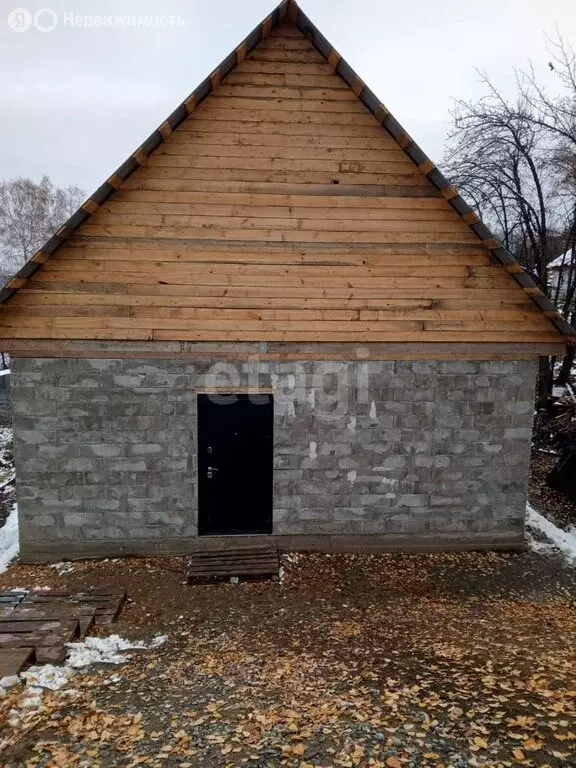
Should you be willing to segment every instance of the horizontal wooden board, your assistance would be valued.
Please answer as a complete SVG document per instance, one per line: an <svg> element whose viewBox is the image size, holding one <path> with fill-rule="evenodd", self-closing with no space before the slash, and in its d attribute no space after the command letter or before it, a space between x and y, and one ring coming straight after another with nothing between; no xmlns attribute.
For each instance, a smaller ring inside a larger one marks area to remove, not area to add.
<svg viewBox="0 0 576 768"><path fill-rule="evenodd" d="M354 165L361 170L368 171L386 172L388 165L394 164L392 171L398 172L398 166L407 167L414 173L414 165L400 149L365 149L335 148L315 146L273 146L207 143L202 146L201 153L196 141L167 144L153 156L146 165L151 166L153 160L159 164L172 163L173 167L186 164L190 165L192 159L205 162L209 165L199 167L229 167L225 163L234 163L234 167L255 167L243 164L255 159L266 163L266 167L284 167L288 160L293 161L292 169L297 168L314 170L337 169L344 164ZM214 160L220 160L221 165L214 165Z"/></svg>
<svg viewBox="0 0 576 768"><path fill-rule="evenodd" d="M267 48L259 46L248 55L247 61L278 62L288 62L293 64L310 63L316 63L322 66L325 60L321 55L310 46L307 50L303 51L283 50L279 50L275 48Z"/></svg>
<svg viewBox="0 0 576 768"><path fill-rule="evenodd" d="M412 266L408 278L403 264L369 267L365 267L360 273L356 266L294 265L258 264L165 263L160 260L147 265L145 276L179 280L187 276L199 280L217 278L226 281L243 277L256 279L256 284L261 283L265 284L268 278L279 278L283 286L292 282L313 285L324 279L328 284L342 281L351 286L358 280L370 284L378 282L382 286L391 278L413 281L421 277L434 280L453 279L462 282L480 279L502 279L507 282L512 279L497 266L485 266L473 267L457 265L441 266L436 264ZM48 263L41 274L80 271L80 280L86 271L93 274L103 270L108 276L118 272L127 272L135 268L132 260L105 260L71 259L63 262L55 260Z"/></svg>
<svg viewBox="0 0 576 768"><path fill-rule="evenodd" d="M243 328L246 320L300 322L317 321L334 323L338 321L365 321L384 322L388 328L397 321L407 321L461 325L507 322L508 328L516 324L528 329L535 326L545 328L546 320L535 308L531 311L519 312L516 307L467 310L452 310L393 306L370 309L361 308L334 309L320 309L244 308L184 307L149 306L142 303L132 303L127 306L106 305L102 306L65 303L55 312L53 305L43 304L12 310L12 319L31 317L82 317L129 318L150 319L149 326L154 326L157 319L178 319L201 320L221 319L233 321ZM76 301L81 301L81 296L76 295Z"/></svg>
<svg viewBox="0 0 576 768"><path fill-rule="evenodd" d="M101 207L97 216L102 219L106 214L143 217L176 215L190 220L205 216L205 222L208 226L215 217L223 217L226 221L240 219L249 222L258 219L271 219L288 223L303 220L313 222L305 226L333 227L358 220L360 228L364 229L364 222L375 222L396 221L401 226L410 222L455 222L461 228L465 227L456 213L448 209L417 207L413 209L393 208L365 208L353 207L345 211L341 208L296 206L232 205L150 202L139 201L125 202L116 200L107 203ZM155 223L150 218L145 223ZM169 219L163 219L161 223L167 223Z"/></svg>
<svg viewBox="0 0 576 768"><path fill-rule="evenodd" d="M336 309L340 311L372 309L393 312L417 309L455 310L470 313L497 310L494 316L506 317L506 312L513 312L513 316L521 316L521 311L535 311L533 303L527 297L483 300L466 298L466 310L460 309L462 302L457 299L443 298L349 298L335 297L331 298L289 297L285 296L267 297L259 294L251 297L176 295L161 294L156 296L154 286L146 293L123 293L53 292L21 290L10 306L40 309L45 306L50 308L51 314L55 314L54 307L59 307L59 313L63 313L67 307L81 305L85 310L89 307L100 310L115 307L175 307L206 308L211 309L250 309L259 311L263 309L330 310Z"/></svg>
<svg viewBox="0 0 576 768"><path fill-rule="evenodd" d="M322 240L321 233L328 232L334 234L328 241L338 241L341 233L351 232L368 234L380 232L423 233L420 238L428 242L430 235L442 233L461 234L463 242L471 242L470 232L466 225L457 219L443 218L419 220L415 218L401 219L397 218L372 216L365 219L357 217L350 219L343 218L347 214L341 213L339 218L302 218L273 216L236 216L199 214L161 213L126 213L108 209L92 217L90 226L123 227L127 226L169 228L176 231L180 228L204 228L212 230L257 229L269 230L273 228L278 235L285 231L306 233L300 240L310 239L308 233L313 232Z"/></svg>
<svg viewBox="0 0 576 768"><path fill-rule="evenodd" d="M554 330L534 332L514 329L450 331L433 330L405 331L363 331L360 336L356 331L332 331L328 323L325 329L318 331L294 331L290 330L272 331L266 329L240 330L215 329L211 330L157 329L102 326L88 327L76 321L73 325L64 326L47 321L40 326L19 325L12 327L3 325L0 329L0 339L27 339L128 340L240 342L259 341L265 338L269 342L311 342L324 343L335 342L360 343L385 342L390 343L406 343L419 341L436 342L473 342L558 343L558 333Z"/></svg>
<svg viewBox="0 0 576 768"><path fill-rule="evenodd" d="M186 180L162 177L158 178L144 178L141 173L136 173L123 184L123 190L141 190L180 191L189 193L210 192L253 194L287 195L305 197L309 195L318 196L340 196L364 198L369 197L385 197L432 198L441 199L440 193L432 186L421 183L417 185L367 184L357 184L351 185L331 178L330 182L321 184L284 181L269 181L207 180Z"/></svg>
<svg viewBox="0 0 576 768"><path fill-rule="evenodd" d="M301 159L277 157L253 156L244 156L240 154L234 157L221 156L209 156L205 154L174 155L158 153L152 156L144 166L147 170L155 168L185 168L247 170L305 172L328 172L332 174L404 174L413 177L416 173L414 166L403 156L399 155L391 160L387 158L378 162L362 160L317 159L307 158Z"/></svg>
<svg viewBox="0 0 576 768"><path fill-rule="evenodd" d="M220 95L218 91L211 99L202 103L194 117L204 117L224 113L228 113L226 119L235 118L239 112L253 113L257 119L261 118L266 120L279 121L301 121L305 115L305 122L310 122L314 120L321 122L328 122L332 120L334 115L350 117L349 123L355 119L361 124L373 124L374 118L357 98L337 99L317 99L267 97L253 98L239 95L226 97ZM317 113L322 113L322 120L318 117ZM255 117L245 118L253 121Z"/></svg>
<svg viewBox="0 0 576 768"><path fill-rule="evenodd" d="M357 127L373 128L377 131L382 130L378 125L372 115L363 107L361 111L334 111L334 102L326 102L324 110L312 111L295 110L291 101L281 109L268 110L253 104L240 105L232 109L228 106L221 106L206 102L193 113L192 124L195 130L200 130L199 124L208 122L212 124L216 121L230 122L255 123L262 125L271 124L273 133L277 125L292 128L299 128L301 124L308 125L319 125L324 127L324 133L340 126L349 126L346 130L355 132Z"/></svg>
<svg viewBox="0 0 576 768"><path fill-rule="evenodd" d="M330 136L360 138L382 138L382 128L371 115L362 115L360 121L357 115L343 115L341 120L335 120L333 115L318 113L314 114L312 119L308 120L309 114L302 114L299 119L292 119L291 113L275 114L272 121L270 112L260 115L244 111L242 125L237 121L241 118L235 111L233 115L227 112L227 116L219 109L215 118L211 112L198 110L177 129L182 132L207 133L214 135L218 133L226 134L244 132L259 135L319 136L326 137Z"/></svg>
<svg viewBox="0 0 576 768"><path fill-rule="evenodd" d="M342 84L337 87L320 87L285 86L282 75L280 77L282 82L277 85L271 85L268 81L262 84L250 83L235 83L226 79L216 92L215 97L219 99L226 97L236 99L240 98L257 99L285 99L304 100L347 102L354 105L357 101L354 94ZM331 86L334 81L330 80Z"/></svg>
<svg viewBox="0 0 576 768"><path fill-rule="evenodd" d="M386 266L400 266L405 270L412 267L431 266L445 267L449 266L474 267L489 265L489 257L485 254L457 254L442 256L400 254L368 255L362 254L310 252L298 253L290 251L282 252L269 251L240 253L236 251L228 252L176 247L160 249L134 247L130 244L120 245L116 242L108 248L98 245L63 248L53 259L53 263L74 260L105 260L109 261L126 260L140 262L142 268L146 268L146 262L162 262L203 263L207 265L225 264L302 265L308 266L321 265L336 267L345 266L367 267Z"/></svg>
<svg viewBox="0 0 576 768"><path fill-rule="evenodd" d="M317 170L306 171L234 168L222 168L160 167L153 165L144 167L140 171L139 178L143 180L168 178L174 180L189 180L188 189L198 188L191 180L218 182L234 181L301 184L314 184L333 185L342 183L348 185L427 186L427 179L415 172L399 172L375 173L350 170L335 171Z"/></svg>
<svg viewBox="0 0 576 768"><path fill-rule="evenodd" d="M309 74L301 73L297 74L250 71L241 71L235 70L226 77L225 85L267 85L273 87L294 87L300 89L315 88L348 91L345 83L338 78L334 78L333 74Z"/></svg>
<svg viewBox="0 0 576 768"><path fill-rule="evenodd" d="M300 133L288 134L284 131L273 133L256 133L246 129L245 125L237 124L234 130L223 132L219 122L211 132L191 129L184 131L180 129L171 135L162 147L169 148L193 146L200 152L209 151L208 147L215 146L223 148L227 146L254 147L269 147L280 148L285 147L329 150L336 151L344 149L365 151L369 150L398 151L398 146L391 137L380 128L371 136L356 135L352 136L343 135L343 129L329 135L320 135L316 133L304 134Z"/></svg>
<svg viewBox="0 0 576 768"><path fill-rule="evenodd" d="M300 76L298 75L329 76L338 78L334 75L334 71L330 65L324 62L319 63L315 62L303 62L285 61L281 62L251 58L243 61L236 71L240 74L249 73L276 73Z"/></svg>
<svg viewBox="0 0 576 768"><path fill-rule="evenodd" d="M322 208L323 212L330 211L330 217L338 217L337 209L375 209L379 211L399 210L409 215L417 210L453 212L444 198L417 198L368 196L364 197L337 195L319 195L312 193L299 195L264 193L256 194L236 192L183 192L176 190L144 190L123 186L106 205L128 202L162 202L186 204L222 205L258 207L307 208ZM315 214L309 212L308 218ZM483 252L487 251L482 247Z"/></svg>
<svg viewBox="0 0 576 768"><path fill-rule="evenodd" d="M31 293L38 291L74 291L78 293L107 293L116 295L173 296L220 298L249 298L258 301L268 298L286 298L304 300L327 299L386 299L396 298L421 300L431 295L438 299L448 299L482 303L487 292L482 288L472 285L456 285L430 288L422 279L411 285L375 285L373 280L368 288L286 285L279 286L267 285L265 291L261 286L174 284L163 282L134 283L104 282L96 277L93 281L78 282L78 276L67 275L65 281L51 280L39 280L40 272L26 284L26 290ZM507 283L507 288L492 288L490 295L492 301L519 301L531 303L527 295L519 291L514 284Z"/></svg>

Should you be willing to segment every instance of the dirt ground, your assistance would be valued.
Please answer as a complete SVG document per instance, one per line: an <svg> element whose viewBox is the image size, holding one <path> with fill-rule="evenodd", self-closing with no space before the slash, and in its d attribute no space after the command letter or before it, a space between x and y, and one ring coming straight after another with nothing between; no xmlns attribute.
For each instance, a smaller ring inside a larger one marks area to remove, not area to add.
<svg viewBox="0 0 576 768"><path fill-rule="evenodd" d="M73 571L59 577L51 567L14 566L0 577L0 587L41 586L127 590L130 600L112 630L130 638L148 639L161 632L169 637L157 650L135 652L131 661L118 667L92 667L73 678L61 692L45 694L42 704L23 711L16 706L16 692L0 701L1 735L9 743L0 758L1 766L178 766L182 768L327 768L339 766L381 767L562 766L576 763L576 573L557 558L527 552L515 554L361 555L285 555L282 583L264 582L194 586L185 584L186 559L126 559L121 561L76 563Z"/></svg>

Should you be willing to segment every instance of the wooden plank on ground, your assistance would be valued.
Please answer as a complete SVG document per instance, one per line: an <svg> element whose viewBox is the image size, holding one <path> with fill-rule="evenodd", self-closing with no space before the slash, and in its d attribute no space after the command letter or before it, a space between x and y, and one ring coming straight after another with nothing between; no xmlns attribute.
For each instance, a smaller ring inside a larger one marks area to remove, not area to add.
<svg viewBox="0 0 576 768"><path fill-rule="evenodd" d="M0 647L9 647L13 648L22 647L38 647L63 645L68 642L72 641L76 638L78 631L78 619L72 619L74 620L62 621L58 630L48 632L36 631L5 633L0 633Z"/></svg>
<svg viewBox="0 0 576 768"><path fill-rule="evenodd" d="M0 635L6 633L10 634L28 632L48 632L59 631L62 627L62 621L58 619L38 619L18 620L12 621L8 616L0 618Z"/></svg>
<svg viewBox="0 0 576 768"><path fill-rule="evenodd" d="M41 664L54 664L61 663L67 657L68 650L65 646L62 645L58 646L43 646L37 647L35 652L36 658L36 663Z"/></svg>
<svg viewBox="0 0 576 768"><path fill-rule="evenodd" d="M19 674L28 662L32 660L34 653L34 647L21 647L17 648L0 648L0 678Z"/></svg>

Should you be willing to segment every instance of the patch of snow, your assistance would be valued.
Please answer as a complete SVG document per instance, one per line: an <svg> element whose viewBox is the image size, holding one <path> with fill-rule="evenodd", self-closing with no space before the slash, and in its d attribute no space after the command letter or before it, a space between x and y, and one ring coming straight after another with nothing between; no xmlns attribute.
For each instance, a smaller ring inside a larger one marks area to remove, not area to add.
<svg viewBox="0 0 576 768"><path fill-rule="evenodd" d="M560 551L570 564L576 564L576 532L573 528L567 531L561 529L535 510L532 506L528 504L526 516L526 526L539 533L545 537L551 543L535 541L528 530L527 540L529 544L534 551L541 553L553 551L554 548Z"/></svg>
<svg viewBox="0 0 576 768"><path fill-rule="evenodd" d="M287 379L287 385L289 389L295 389L296 383L296 379L294 375L292 374L288 374Z"/></svg>
<svg viewBox="0 0 576 768"><path fill-rule="evenodd" d="M69 654L65 664L74 669L78 669L94 663L119 664L128 661L132 656L120 653L130 649L145 650L157 647L165 642L167 636L158 636L148 645L142 641L132 641L125 639L118 635L112 635L108 637L89 637L80 643L68 643Z"/></svg>
<svg viewBox="0 0 576 768"><path fill-rule="evenodd" d="M357 419L355 415L352 415L349 422L348 423L347 427L349 431L354 432L355 432L356 429Z"/></svg>
<svg viewBox="0 0 576 768"><path fill-rule="evenodd" d="M8 675L10 676L5 676L0 679L0 697L5 695L7 690L8 689L13 687L21 682L19 677L16 675Z"/></svg>
<svg viewBox="0 0 576 768"><path fill-rule="evenodd" d="M313 460L317 459L317 444L315 441L311 441L309 445L309 458Z"/></svg>
<svg viewBox="0 0 576 768"><path fill-rule="evenodd" d="M7 444L13 440L13 427L0 427L0 449L5 448Z"/></svg>
<svg viewBox="0 0 576 768"><path fill-rule="evenodd" d="M0 574L7 570L8 566L19 554L19 542L18 515L17 504L14 505L7 518L5 524L0 530Z"/></svg>
<svg viewBox="0 0 576 768"><path fill-rule="evenodd" d="M58 576L61 576L73 572L75 568L73 564L69 562L61 562L51 564L48 566L56 571Z"/></svg>
<svg viewBox="0 0 576 768"><path fill-rule="evenodd" d="M272 373L270 378L271 380L271 385L272 389L276 390L278 387L279 376L275 373Z"/></svg>
<svg viewBox="0 0 576 768"><path fill-rule="evenodd" d="M10 369L4 369L0 371L0 377L8 375L10 375L11 371Z"/></svg>
<svg viewBox="0 0 576 768"><path fill-rule="evenodd" d="M572 263L574 257L574 253L573 249L569 249L569 250L559 256L548 264L548 269L560 269L565 266L570 266Z"/></svg>
<svg viewBox="0 0 576 768"><path fill-rule="evenodd" d="M372 400L371 402L369 415L371 421L377 421L377 413L376 404L374 400Z"/></svg>
<svg viewBox="0 0 576 768"><path fill-rule="evenodd" d="M312 389L308 391L306 395L306 399L310 406L313 411L315 407L315 391L316 390Z"/></svg>
<svg viewBox="0 0 576 768"><path fill-rule="evenodd" d="M58 690L66 684L74 672L66 666L58 667L48 664L29 667L31 668L21 673L20 677L25 680L28 685L37 688L53 690Z"/></svg>
<svg viewBox="0 0 576 768"><path fill-rule="evenodd" d="M347 473L347 478L350 483L354 483L356 479L357 475L357 471L356 470L352 470Z"/></svg>

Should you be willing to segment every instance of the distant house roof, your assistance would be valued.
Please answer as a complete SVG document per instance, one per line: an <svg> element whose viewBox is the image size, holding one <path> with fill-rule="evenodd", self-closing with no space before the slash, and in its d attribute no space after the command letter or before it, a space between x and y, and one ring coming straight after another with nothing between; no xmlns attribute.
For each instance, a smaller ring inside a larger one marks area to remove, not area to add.
<svg viewBox="0 0 576 768"><path fill-rule="evenodd" d="M561 269L566 266L569 266L576 262L576 248L572 248L567 251L559 256L548 264L548 269Z"/></svg>

